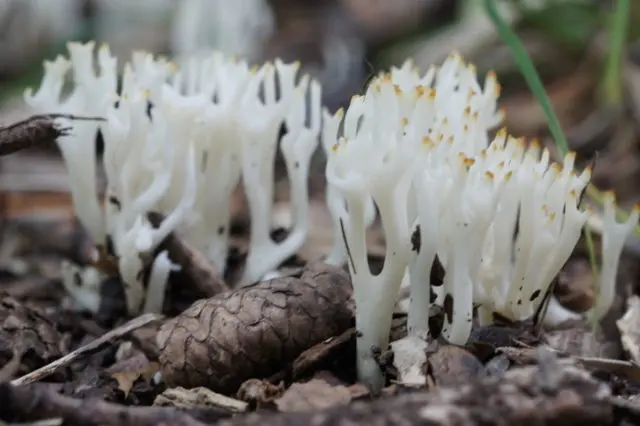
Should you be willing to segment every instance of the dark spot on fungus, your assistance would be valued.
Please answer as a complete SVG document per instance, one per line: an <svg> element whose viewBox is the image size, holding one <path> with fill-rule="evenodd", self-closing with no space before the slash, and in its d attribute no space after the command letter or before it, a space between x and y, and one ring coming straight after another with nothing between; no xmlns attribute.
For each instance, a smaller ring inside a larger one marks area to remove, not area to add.
<svg viewBox="0 0 640 426"><path fill-rule="evenodd" d="M532 302L537 299L541 292L539 289L535 291L534 291L529 300Z"/></svg>
<svg viewBox="0 0 640 426"><path fill-rule="evenodd" d="M106 252L108 255L115 256L115 248L114 244L113 239L110 235L107 235L106 238Z"/></svg>
<svg viewBox="0 0 640 426"><path fill-rule="evenodd" d="M411 243L412 247L411 250L417 253L420 251L421 244L420 225L417 225L411 236Z"/></svg>
<svg viewBox="0 0 640 426"><path fill-rule="evenodd" d="M432 286L439 287L443 285L444 278L446 273L437 255L436 255L433 262L430 273L430 281Z"/></svg>
<svg viewBox="0 0 640 426"><path fill-rule="evenodd" d="M379 358L382 353L382 349L378 346L376 345L372 345L370 349L371 351L372 356L375 358Z"/></svg>
<svg viewBox="0 0 640 426"><path fill-rule="evenodd" d="M82 280L80 273L76 271L73 276L73 282L75 286L80 287L83 285Z"/></svg>
<svg viewBox="0 0 640 426"><path fill-rule="evenodd" d="M225 229L225 227L223 226L219 226L217 230L217 234L220 235L222 235L224 233Z"/></svg>
<svg viewBox="0 0 640 426"><path fill-rule="evenodd" d="M114 206L119 210L121 210L121 204L117 197L113 196L109 196L108 200L110 204Z"/></svg>
<svg viewBox="0 0 640 426"><path fill-rule="evenodd" d="M434 303L436 301L437 297L437 295L433 289L433 287L430 287L430 303Z"/></svg>
<svg viewBox="0 0 640 426"><path fill-rule="evenodd" d="M357 330L356 332L356 336L357 338L361 338L363 335L363 333L361 331Z"/></svg>
<svg viewBox="0 0 640 426"><path fill-rule="evenodd" d="M452 324L453 310L453 298L451 294L449 293L448 292L444 299L444 303L443 306L445 315L448 323Z"/></svg>

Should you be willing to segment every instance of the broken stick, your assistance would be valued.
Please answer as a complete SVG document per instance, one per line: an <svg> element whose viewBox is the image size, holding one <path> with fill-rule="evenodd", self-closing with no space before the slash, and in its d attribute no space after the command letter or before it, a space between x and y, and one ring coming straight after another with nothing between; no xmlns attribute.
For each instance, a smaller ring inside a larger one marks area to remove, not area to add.
<svg viewBox="0 0 640 426"><path fill-rule="evenodd" d="M160 315L154 314L144 314L108 332L91 342L75 350L53 362L12 381L11 385L26 385L40 380L52 374L56 371L70 364L85 354L94 352L99 349L104 345L115 339L121 338L135 330L152 322L164 318Z"/></svg>
<svg viewBox="0 0 640 426"><path fill-rule="evenodd" d="M35 115L23 120L4 127L0 127L0 156L6 156L22 150L37 146L45 146L55 143L58 137L68 135L72 127L63 127L54 121L59 118L64 118L70 120L85 120L102 121L105 119L98 117L84 117L67 114L48 114L46 115Z"/></svg>

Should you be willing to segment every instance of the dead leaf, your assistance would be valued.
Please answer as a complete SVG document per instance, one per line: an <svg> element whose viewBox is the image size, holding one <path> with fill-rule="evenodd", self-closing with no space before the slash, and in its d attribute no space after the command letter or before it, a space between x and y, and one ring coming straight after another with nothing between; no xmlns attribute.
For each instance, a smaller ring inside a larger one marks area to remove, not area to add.
<svg viewBox="0 0 640 426"><path fill-rule="evenodd" d="M567 365L581 364L585 369L593 371L602 371L621 376L633 381L640 381L640 365L634 361L629 361L599 357L577 356L559 352L555 348L548 347L547 350L554 353L560 363ZM503 354L516 364L526 365L535 363L539 361L538 356L539 348L526 348L505 347L496 349L497 352Z"/></svg>
<svg viewBox="0 0 640 426"><path fill-rule="evenodd" d="M0 366L6 365L11 359L15 360L17 349L20 355L18 359L18 370L12 373L24 374L41 367L62 356L64 338L58 330L54 318L35 306L21 303L10 297L0 297Z"/></svg>
<svg viewBox="0 0 640 426"><path fill-rule="evenodd" d="M363 398L367 397L371 395L370 391L368 387L362 383L356 383L352 385L350 385L347 389L349 390L352 400L360 399Z"/></svg>
<svg viewBox="0 0 640 426"><path fill-rule="evenodd" d="M595 329L585 322L581 322L562 329L548 331L543 334L543 341L552 348L565 353L572 355L588 357L602 357L616 359L620 357L621 353L619 342L607 339L600 327Z"/></svg>
<svg viewBox="0 0 640 426"><path fill-rule="evenodd" d="M310 412L340 405L345 405L351 402L352 396L351 392L348 387L341 385L332 385L321 379L313 379L305 383L295 383L279 398L275 400L275 404L280 412Z"/></svg>
<svg viewBox="0 0 640 426"><path fill-rule="evenodd" d="M125 372L121 373L115 373L110 376L118 382L118 387L124 394L125 398L127 398L135 382L141 375L137 372Z"/></svg>
<svg viewBox="0 0 640 426"><path fill-rule="evenodd" d="M454 345L444 344L438 347L435 352L429 355L429 362L431 369L431 374L436 383L439 387L446 386L453 386L466 383L472 379L485 375L484 367L478 358L465 349Z"/></svg>
<svg viewBox="0 0 640 426"><path fill-rule="evenodd" d="M276 386L268 381L256 379L249 379L242 384L236 394L236 397L240 400L248 403L251 407L258 408L271 406L277 397L278 398L284 391L284 386L283 382Z"/></svg>
<svg viewBox="0 0 640 426"><path fill-rule="evenodd" d="M145 355L141 353L133 357L127 359L111 367L108 371L111 377L118 383L118 387L124 394L125 398L127 398L137 380L141 380L148 385L159 370L159 364L156 362L149 362Z"/></svg>
<svg viewBox="0 0 640 426"><path fill-rule="evenodd" d="M640 365L633 361L629 361L613 359L590 357L575 357L578 362L582 364L586 368L592 370L601 370L621 376L633 381L637 381L640 380Z"/></svg>

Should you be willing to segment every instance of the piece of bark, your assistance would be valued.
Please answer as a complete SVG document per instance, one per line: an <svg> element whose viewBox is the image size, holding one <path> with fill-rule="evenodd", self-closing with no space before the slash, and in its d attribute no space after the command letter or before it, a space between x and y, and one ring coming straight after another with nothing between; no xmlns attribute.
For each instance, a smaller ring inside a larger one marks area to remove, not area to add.
<svg viewBox="0 0 640 426"><path fill-rule="evenodd" d="M30 422L52 418L63 418L65 425L74 426L148 426L164 425L181 426L201 426L205 424L187 414L175 409L166 407L130 407L109 403L95 399L86 400L76 399L60 395L42 384L35 384L24 386L14 386L3 382L0 386L0 420L10 422Z"/></svg>
<svg viewBox="0 0 640 426"><path fill-rule="evenodd" d="M230 290L230 288L221 276L221 275L205 257L200 252L196 250L177 233L173 232L161 243L160 250L166 249L171 260L181 266L183 272L188 278L189 282L202 297L212 297L223 292ZM165 218L162 214L155 212L148 213L149 220L154 227L158 227Z"/></svg>
<svg viewBox="0 0 640 426"><path fill-rule="evenodd" d="M280 412L313 412L324 409L341 405L346 405L350 403L352 399L351 393L347 387L341 384L335 385L319 378L315 378L307 382L292 384L281 396L274 401L275 405Z"/></svg>
<svg viewBox="0 0 640 426"><path fill-rule="evenodd" d="M356 332L355 328L350 328L341 334L322 341L301 353L295 360L292 365L286 367L277 373L271 376L268 380L272 383L276 384L283 380L294 381L311 376L313 372L326 366L340 357L353 357L355 360L356 352ZM392 342L400 339L406 337L406 315L393 319L391 328L389 341Z"/></svg>
<svg viewBox="0 0 640 426"><path fill-rule="evenodd" d="M299 426L312 424L316 426L343 425L369 425L384 426L389 425L470 426L511 425L528 426L613 425L613 409L610 399L610 388L575 366L558 364L554 359L546 359L541 365L513 369L501 376L489 377L454 388L438 388L428 393L412 393L369 402L356 402L347 406L337 407L313 413L284 413L272 415L253 414L221 421L218 426Z"/></svg>
<svg viewBox="0 0 640 426"><path fill-rule="evenodd" d="M224 416L246 412L248 404L246 402L232 398L213 392L206 388L200 387L192 389L186 389L179 387L167 389L155 399L153 405L158 406L173 407L181 409L206 409L215 410L220 416Z"/></svg>
<svg viewBox="0 0 640 426"><path fill-rule="evenodd" d="M49 114L47 115L35 115L23 120L4 127L0 127L0 156L9 155L22 150L37 146L46 146L54 144L59 137L69 135L72 128L67 126L62 126L54 121L58 118L63 118L71 120L103 120L102 118L92 117L83 117L61 114Z"/></svg>
<svg viewBox="0 0 640 426"><path fill-rule="evenodd" d="M300 354L293 363L290 374L285 374L281 372L269 379L273 382L277 381L276 377L281 380L288 375L292 381L298 380L312 373L312 372L344 352L348 352L348 346L351 345L355 356L355 340L356 332L355 328L351 328L337 336L320 342Z"/></svg>
<svg viewBox="0 0 640 426"><path fill-rule="evenodd" d="M160 350L160 361L163 377L169 386L197 387L202 385L222 394L233 394L244 381L253 378L265 378L277 372L282 366L293 362L299 354L319 342L342 333L353 325L352 290L349 275L341 268L320 264L307 267L300 277L281 277L232 292L223 293L214 298L198 301L180 315L166 322L161 328L157 339Z"/></svg>

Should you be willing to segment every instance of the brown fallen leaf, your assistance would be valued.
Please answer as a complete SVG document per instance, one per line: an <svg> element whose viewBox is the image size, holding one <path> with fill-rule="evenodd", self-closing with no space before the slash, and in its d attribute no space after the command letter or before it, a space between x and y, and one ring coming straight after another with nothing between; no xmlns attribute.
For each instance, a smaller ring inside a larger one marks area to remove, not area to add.
<svg viewBox="0 0 640 426"><path fill-rule="evenodd" d="M295 383L286 390L283 395L275 400L275 404L279 411L284 412L310 412L340 405L345 405L352 401L351 392L346 386L340 385L332 385L321 379L313 379L304 383Z"/></svg>
<svg viewBox="0 0 640 426"><path fill-rule="evenodd" d="M125 399L127 398L136 381L141 380L148 385L154 376L159 370L159 364L156 362L150 362L143 353L139 353L134 356L120 362L109 368L108 372L113 379L118 383L118 387L124 394Z"/></svg>
<svg viewBox="0 0 640 426"><path fill-rule="evenodd" d="M580 322L561 329L546 331L542 337L544 342L554 349L572 355L590 357L602 357L616 359L620 358L622 354L620 343L607 338L600 327L593 327L585 322Z"/></svg>
<svg viewBox="0 0 640 426"><path fill-rule="evenodd" d="M37 308L23 304L10 297L1 297L0 302L0 367L16 357L16 348L19 354L20 363L19 368L12 374L19 373L24 374L42 366L61 356L64 349L62 345L63 339L54 322L46 313Z"/></svg>
<svg viewBox="0 0 640 426"><path fill-rule="evenodd" d="M140 372L133 372L127 372L115 373L110 376L115 379L118 384L118 389L122 391L126 400L136 380L140 377Z"/></svg>
<svg viewBox="0 0 640 426"><path fill-rule="evenodd" d="M484 376L485 372L484 367L480 361L475 356L465 349L454 345L446 344L439 344L436 350L430 354L428 359L430 368L430 372L437 386L454 386L466 383L476 378Z"/></svg>
<svg viewBox="0 0 640 426"><path fill-rule="evenodd" d="M170 386L198 387L205 386L214 391L226 394L233 394L246 379L268 377L277 372L282 366L293 362L300 353L321 341L340 334L353 325L352 290L349 274L341 268L316 263L305 268L300 277L282 277L197 302L180 315L167 321L160 329L157 340L160 351L159 360L165 382Z"/></svg>
<svg viewBox="0 0 640 426"><path fill-rule="evenodd" d="M532 320L528 320L509 324L505 323L496 323L478 327L473 329L465 347L483 362L494 356L496 347L510 346L517 341L524 342L530 344L535 344L539 339L535 336L533 331L534 327Z"/></svg>
<svg viewBox="0 0 640 426"><path fill-rule="evenodd" d="M235 396L240 400L249 404L249 407L256 409L268 407L272 407L274 402L284 391L284 383L280 382L277 386L266 380L254 379L250 379L242 383Z"/></svg>

